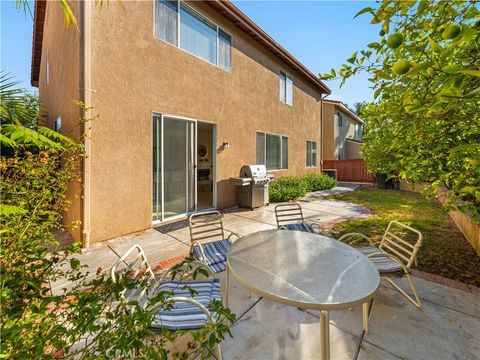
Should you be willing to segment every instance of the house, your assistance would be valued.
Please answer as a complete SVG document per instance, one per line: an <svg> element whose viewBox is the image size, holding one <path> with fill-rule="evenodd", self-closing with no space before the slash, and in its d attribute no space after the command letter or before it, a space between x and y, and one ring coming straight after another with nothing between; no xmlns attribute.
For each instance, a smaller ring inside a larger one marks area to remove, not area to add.
<svg viewBox="0 0 480 360"><path fill-rule="evenodd" d="M66 223L80 218L81 228L71 232L74 239L82 241L84 246L148 228L207 208L224 208L237 204L237 189L228 183L228 177L237 176L243 164L262 163L276 176L320 172L320 159L316 160L316 149L321 139L321 97L331 92L320 80L229 1L173 1L155 0L114 4L101 8L90 1L72 2L73 11L78 21L78 29L65 29L62 8L54 2L36 0L35 7L32 69L32 84L39 87L40 99L50 126L78 138L84 135L87 156L82 162L82 183L71 186L71 195L80 194L65 218ZM95 119L78 126L81 117ZM83 109L73 102L74 98L84 103Z"/></svg>
<svg viewBox="0 0 480 360"><path fill-rule="evenodd" d="M323 160L336 160L357 159L362 158L360 154L360 148L362 141L362 131L365 124L363 120L350 110L346 105L339 101L331 100L323 100L323 128L322 133L323 147L322 152L323 156Z"/></svg>

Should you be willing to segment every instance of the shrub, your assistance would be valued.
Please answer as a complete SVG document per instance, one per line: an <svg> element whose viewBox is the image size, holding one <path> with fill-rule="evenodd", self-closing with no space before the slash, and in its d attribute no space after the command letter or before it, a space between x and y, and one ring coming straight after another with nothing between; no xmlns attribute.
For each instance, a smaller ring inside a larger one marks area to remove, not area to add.
<svg viewBox="0 0 480 360"><path fill-rule="evenodd" d="M269 193L271 202L280 202L292 200L295 200L303 196L308 192L306 183L301 177L295 176L285 176L275 180L270 184L270 188Z"/></svg>
<svg viewBox="0 0 480 360"><path fill-rule="evenodd" d="M336 180L324 174L316 173L309 173L303 177L303 178L306 183L308 192L316 191L320 191L332 188L336 186Z"/></svg>

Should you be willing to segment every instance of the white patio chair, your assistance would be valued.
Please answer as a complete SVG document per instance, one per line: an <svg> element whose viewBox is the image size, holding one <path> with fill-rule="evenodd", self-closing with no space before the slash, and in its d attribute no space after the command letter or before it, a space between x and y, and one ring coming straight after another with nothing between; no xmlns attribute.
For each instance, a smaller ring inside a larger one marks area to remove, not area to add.
<svg viewBox="0 0 480 360"><path fill-rule="evenodd" d="M219 280L214 278L211 269L198 261L190 262L192 266L205 268L211 278L203 280L185 280L185 276L178 280L165 280L171 269L167 270L162 277L157 278L150 265L142 248L138 245L134 245L111 267L111 278L117 282L122 274L127 274L133 279L143 280L144 287L124 291L122 295L125 301L138 301L139 305L145 308L149 299L156 295L159 291L173 291L173 296L167 300L173 303L172 309L159 309L152 322L151 328L155 330L164 328L171 331L184 330L193 330L201 328L210 322L215 323L217 315L206 308L213 299L221 301L221 293ZM222 360L220 345L216 345L216 358ZM195 296L190 293L189 288L196 291Z"/></svg>
<svg viewBox="0 0 480 360"><path fill-rule="evenodd" d="M379 271L381 277L386 278L397 291L407 300L420 310L421 302L409 273L409 270L416 261L417 254L422 244L423 237L421 232L409 226L396 221L390 221L380 244L377 248L370 238L360 233L351 233L341 236L338 240L342 241L348 237L357 236L367 240L371 246L359 247L358 250L369 258L375 265ZM413 294L413 298L397 285L393 282L392 278L399 278L405 276ZM413 245L402 238L398 233L395 233L395 228L408 231L415 235L415 244Z"/></svg>
<svg viewBox="0 0 480 360"><path fill-rule="evenodd" d="M209 267L215 274L226 270L227 255L232 243L233 238L240 238L238 234L232 233L226 238L223 226L222 215L220 212L215 210L206 212L196 213L189 216L189 225L191 241L190 253L197 259Z"/></svg>
<svg viewBox="0 0 480 360"><path fill-rule="evenodd" d="M275 206L275 215L278 229L291 230L301 231L305 232L314 233L319 233L321 229L319 224L314 222L309 224L305 223L302 209L299 203L287 203Z"/></svg>

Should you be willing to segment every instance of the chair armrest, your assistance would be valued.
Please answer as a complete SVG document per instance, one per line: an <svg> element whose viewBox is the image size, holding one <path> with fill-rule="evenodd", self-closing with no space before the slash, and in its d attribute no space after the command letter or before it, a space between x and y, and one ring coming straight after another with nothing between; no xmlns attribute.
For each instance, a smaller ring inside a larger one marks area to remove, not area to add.
<svg viewBox="0 0 480 360"><path fill-rule="evenodd" d="M382 257L387 257L399 264L403 269L406 275L407 274L409 273L409 269L403 264L399 258L389 253L383 251L379 251L381 252L378 252L367 255L367 258Z"/></svg>
<svg viewBox="0 0 480 360"><path fill-rule="evenodd" d="M197 307L208 317L209 321L209 322L213 323L215 322L212 316L210 311L203 305L199 302L193 299L185 297L172 297L167 300L174 302L174 303L178 302L182 302L189 303ZM163 304L158 304L154 305L152 310L155 311L159 310Z"/></svg>
<svg viewBox="0 0 480 360"><path fill-rule="evenodd" d="M190 248L190 254L194 253L193 252L193 248L196 246L198 246L200 249L201 254L202 258L203 259L199 259L199 261L204 262L206 262L207 258L205 254L202 246L200 242L198 241L193 241Z"/></svg>
<svg viewBox="0 0 480 360"><path fill-rule="evenodd" d="M365 235L360 233L347 233L349 234L345 234L338 239L338 241L341 241L349 237L354 236L358 236L365 239L369 242L369 244L373 246L376 245L371 241L372 240ZM346 242L347 244L351 244L351 242Z"/></svg>
<svg viewBox="0 0 480 360"><path fill-rule="evenodd" d="M308 224L312 229L315 232L313 233L320 234L321 232L321 228L320 224L315 222L310 222L312 223Z"/></svg>
<svg viewBox="0 0 480 360"><path fill-rule="evenodd" d="M232 242L232 243L237 240L241 238L241 236L233 232L227 237L227 240L231 240ZM233 237L232 236L237 238L234 240L230 239Z"/></svg>

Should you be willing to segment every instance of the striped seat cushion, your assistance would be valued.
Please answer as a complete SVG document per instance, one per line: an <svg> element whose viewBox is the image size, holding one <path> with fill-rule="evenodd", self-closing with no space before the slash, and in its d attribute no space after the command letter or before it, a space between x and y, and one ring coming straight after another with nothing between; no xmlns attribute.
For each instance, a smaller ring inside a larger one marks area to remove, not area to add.
<svg viewBox="0 0 480 360"><path fill-rule="evenodd" d="M200 249L197 245L193 247L194 256L201 261L205 262L215 273L221 272L226 269L226 263L228 251L229 251L232 244L229 239L220 240L208 243L202 244L203 250L207 259L202 259L202 254Z"/></svg>
<svg viewBox="0 0 480 360"><path fill-rule="evenodd" d="M290 224L282 225L282 227L288 230L301 231L305 232L314 233L313 229L308 225L304 223L296 223L294 224Z"/></svg>
<svg viewBox="0 0 480 360"><path fill-rule="evenodd" d="M171 309L165 310L160 310L154 318L151 327L156 329L165 328L172 331L179 330L184 330L199 329L208 323L208 316L199 308L192 304L184 302L176 302ZM173 297L183 297L196 300L207 308L212 299L221 300L221 296L220 283L218 279L210 279L204 280L185 281L181 282L173 281L166 282L159 286L159 290L166 291L173 291ZM197 292L193 297L189 290L185 285ZM212 316L215 321L218 315L212 312Z"/></svg>
<svg viewBox="0 0 480 360"><path fill-rule="evenodd" d="M402 277L404 273L402 266L395 261L390 258L386 256L375 257L369 258L375 265L379 271L380 275L397 276ZM382 252L383 251L373 246L366 247L361 247L356 249L366 256L376 253Z"/></svg>

